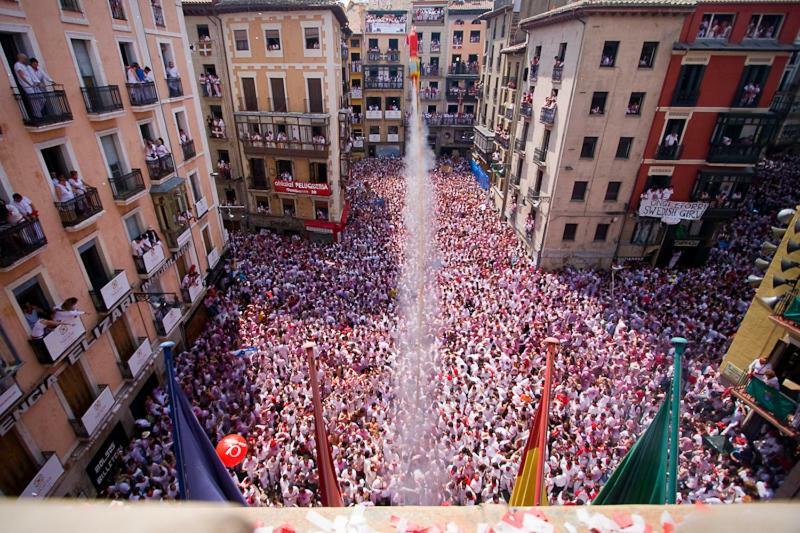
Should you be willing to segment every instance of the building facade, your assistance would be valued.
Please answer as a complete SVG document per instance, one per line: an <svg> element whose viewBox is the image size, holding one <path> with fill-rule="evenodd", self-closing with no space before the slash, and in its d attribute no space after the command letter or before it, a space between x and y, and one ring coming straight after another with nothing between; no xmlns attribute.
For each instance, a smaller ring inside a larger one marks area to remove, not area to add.
<svg viewBox="0 0 800 533"><path fill-rule="evenodd" d="M348 218L344 187L349 171L351 123L348 99L347 38L347 19L341 6L334 2L318 2L311 8L294 2L275 0L243 3L237 0L221 0L212 7L221 21L224 52L228 66L228 80L234 104L234 130L241 147L241 155L247 177L247 208L250 226L300 234L323 240L337 239Z"/></svg>
<svg viewBox="0 0 800 533"><path fill-rule="evenodd" d="M778 244L765 243L761 250L763 255L773 254L771 260L762 259L757 263L764 272L759 276L751 276L749 281L757 286L756 294L746 313L720 366L720 373L725 384L732 386L731 393L747 411L747 416L741 421L741 431L756 439L765 425L770 426L783 436L795 439L800 438L796 417L798 410L800 374L800 287L797 278L800 254L800 217L797 206L781 213L783 220L774 222L778 228L786 228ZM800 493L800 465L796 463L775 495L776 498L797 498ZM769 377L762 374L768 368L775 373L777 388L764 382ZM760 359L768 366L760 369L759 375L750 375L756 366L761 366Z"/></svg>
<svg viewBox="0 0 800 533"><path fill-rule="evenodd" d="M777 96L787 66L796 48L795 42L800 28L800 13L792 2L749 2L725 3L697 1L672 47L660 97L629 206L618 254L620 258L650 261L655 264L697 265L705 262L721 225L741 209L754 174L754 166L777 134L781 116L770 108ZM702 213L693 208L691 216L669 221L639 213L642 197L662 196L664 190L672 202L696 202Z"/></svg>
<svg viewBox="0 0 800 533"><path fill-rule="evenodd" d="M189 342L203 321L204 274L219 264L225 241L210 165L182 14L173 4L145 0L45 2L22 0L5 4L0 12L0 45L8 81L0 91L5 113L0 125L0 193L7 213L0 244L0 353L2 368L0 395L0 492L6 496L91 496L97 492L117 458L113 450L125 445L135 419L144 415L143 397L159 383L160 341ZM150 139L159 145L148 149Z"/></svg>
<svg viewBox="0 0 800 533"><path fill-rule="evenodd" d="M199 89L200 103L205 123L205 135L208 141L213 169L212 175L217 189L223 223L228 230L239 230L247 225L247 192L242 154L234 126L234 103L229 84L228 66L224 52L220 19L214 16L210 0L186 0L182 5L190 47L193 71Z"/></svg>
<svg viewBox="0 0 800 533"><path fill-rule="evenodd" d="M527 57L528 75L522 124L515 128L514 148L526 147L508 173L514 177L504 199L510 223L527 243L538 264L547 269L560 268L568 264L581 267L608 267L614 258L625 214L661 90L671 47L680 34L684 19L691 10L689 2L630 2L606 8L603 2L581 1L528 18L519 25L528 32ZM496 144L500 134L507 139L512 134L509 129L495 134Z"/></svg>

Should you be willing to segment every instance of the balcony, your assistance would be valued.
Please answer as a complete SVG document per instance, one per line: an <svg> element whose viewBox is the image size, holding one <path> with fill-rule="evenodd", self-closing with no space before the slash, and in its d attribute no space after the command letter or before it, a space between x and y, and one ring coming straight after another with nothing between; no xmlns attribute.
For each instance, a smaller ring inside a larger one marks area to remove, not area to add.
<svg viewBox="0 0 800 533"><path fill-rule="evenodd" d="M373 78L366 78L364 81L364 85L366 89L384 90L402 90L404 86L404 81L401 79L397 80L393 80Z"/></svg>
<svg viewBox="0 0 800 533"><path fill-rule="evenodd" d="M101 287L99 291L90 290L89 293L96 310L100 312L108 312L123 298L131 291L131 287L124 270L115 270L114 275L106 284Z"/></svg>
<svg viewBox="0 0 800 533"><path fill-rule="evenodd" d="M87 439L91 437L110 412L115 403L115 399L110 387L104 385L102 390L79 420L69 420L76 434L81 438Z"/></svg>
<svg viewBox="0 0 800 533"><path fill-rule="evenodd" d="M351 98L357 99L361 99L363 97L363 93L361 88L359 87L353 87L350 92Z"/></svg>
<svg viewBox="0 0 800 533"><path fill-rule="evenodd" d="M128 91L130 105L134 107L150 106L157 103L159 101L155 83L151 81L152 82L130 83L125 83Z"/></svg>
<svg viewBox="0 0 800 533"><path fill-rule="evenodd" d="M520 152L524 152L525 148L525 139L523 138L516 138L514 142L514 149Z"/></svg>
<svg viewBox="0 0 800 533"><path fill-rule="evenodd" d="M368 137L369 142L374 143L376 143L381 142L381 138L380 134L369 134Z"/></svg>
<svg viewBox="0 0 800 533"><path fill-rule="evenodd" d="M399 134L394 133L396 134L389 133L388 135L387 133L387 142L399 142Z"/></svg>
<svg viewBox="0 0 800 533"><path fill-rule="evenodd" d="M118 86L114 85L109 86L85 87L81 89L87 112L91 115L100 115L114 112L123 109L123 105Z"/></svg>
<svg viewBox="0 0 800 533"><path fill-rule="evenodd" d="M368 51L367 56L368 62L380 62L382 59L382 55L379 50L371 50L373 51Z"/></svg>
<svg viewBox="0 0 800 533"><path fill-rule="evenodd" d="M3 415L9 408L15 404L18 399L22 397L22 391L15 379L13 372L9 372L7 369L3 369L4 374L0 379L0 415Z"/></svg>
<svg viewBox="0 0 800 533"><path fill-rule="evenodd" d="M421 77L439 77L439 65L432 65L428 64L421 67Z"/></svg>
<svg viewBox="0 0 800 533"><path fill-rule="evenodd" d="M367 33L397 34L406 34L406 28L405 19L401 22L386 22L378 20L370 20L366 22L365 31Z"/></svg>
<svg viewBox="0 0 800 533"><path fill-rule="evenodd" d="M539 164L543 164L546 160L547 150L542 148L535 148L533 154L533 160Z"/></svg>
<svg viewBox="0 0 800 533"><path fill-rule="evenodd" d="M386 110L385 113L385 118L391 120L400 120L402 117L402 111L398 109L396 110Z"/></svg>
<svg viewBox="0 0 800 533"><path fill-rule="evenodd" d="M513 117L514 111L513 107L506 107L503 113L504 117L509 120L513 120Z"/></svg>
<svg viewBox="0 0 800 533"><path fill-rule="evenodd" d="M529 74L529 81L531 84L537 81L538 79L538 71L539 65L537 64L532 64L530 65Z"/></svg>
<svg viewBox="0 0 800 533"><path fill-rule="evenodd" d="M366 119L371 120L381 120L383 117L383 111L381 110L367 110L365 113Z"/></svg>
<svg viewBox="0 0 800 533"><path fill-rule="evenodd" d="M682 145L675 144L668 146L662 143L658 147L656 153L655 159L662 160L675 160L680 159L682 149Z"/></svg>
<svg viewBox="0 0 800 533"><path fill-rule="evenodd" d="M734 397L740 400L781 432L785 436L796 439L800 434L788 421L797 408L797 402L779 390L774 389L758 378L751 377L744 386L734 387L731 392Z"/></svg>
<svg viewBox="0 0 800 533"><path fill-rule="evenodd" d="M190 231L190 227L187 223L181 222L177 222L175 228L162 228L163 233L168 245L169 249L175 251L179 250L183 240L183 235Z"/></svg>
<svg viewBox="0 0 800 533"><path fill-rule="evenodd" d="M200 56L208 57L213 54L213 42L210 38L202 39L195 43L195 48Z"/></svg>
<svg viewBox="0 0 800 533"><path fill-rule="evenodd" d="M562 81L563 73L563 66L554 66L552 72L552 76L551 81L554 82L560 82Z"/></svg>
<svg viewBox="0 0 800 533"><path fill-rule="evenodd" d="M502 86L511 89L516 89L517 87L517 77L513 76L504 76L502 79Z"/></svg>
<svg viewBox="0 0 800 533"><path fill-rule="evenodd" d="M438 92L432 92L429 90L422 89L419 96L421 101L438 101L441 97L441 92L437 91Z"/></svg>
<svg viewBox="0 0 800 533"><path fill-rule="evenodd" d="M183 96L184 94L182 86L182 81L180 77L168 77L166 80L167 85L169 98L178 98Z"/></svg>
<svg viewBox="0 0 800 533"><path fill-rule="evenodd" d="M133 256L134 262L136 266L137 272L141 278L147 279L148 278L159 269L166 259L163 245L159 242L157 245L146 252L141 256Z"/></svg>
<svg viewBox="0 0 800 533"><path fill-rule="evenodd" d="M478 91L477 88L465 88L451 87L447 92L447 99L452 101L453 100L457 100L463 102L473 102L477 101L477 95Z"/></svg>
<svg viewBox="0 0 800 533"><path fill-rule="evenodd" d="M504 137L500 135L496 135L495 140L496 144L503 148L504 150L508 150L510 145L510 141L509 137Z"/></svg>
<svg viewBox="0 0 800 533"><path fill-rule="evenodd" d="M386 52L385 57L385 61L389 63L396 63L400 62L400 51L398 50L393 50L391 49Z"/></svg>
<svg viewBox="0 0 800 533"><path fill-rule="evenodd" d="M699 91L683 91L681 92L677 91L673 94L672 103L673 106L677 106L690 107L695 105L698 99L699 95Z"/></svg>
<svg viewBox="0 0 800 533"><path fill-rule="evenodd" d="M195 218L199 219L203 217L209 210L207 198L203 197L195 203Z"/></svg>
<svg viewBox="0 0 800 533"><path fill-rule="evenodd" d="M351 115L350 120L351 124L361 124L363 120L363 116L361 114L355 113Z"/></svg>
<svg viewBox="0 0 800 533"><path fill-rule="evenodd" d="M85 193L77 196L71 200L63 202L54 202L63 226L69 230L71 228L76 231L82 224L103 211L103 209L97 189L93 187L87 187Z"/></svg>
<svg viewBox="0 0 800 533"><path fill-rule="evenodd" d="M28 94L16 88L12 89L22 115L23 123L30 128L44 128L71 121L73 117L63 86L54 84L50 90L44 92Z"/></svg>
<svg viewBox="0 0 800 533"><path fill-rule="evenodd" d="M181 321L183 313L183 303L174 293L150 293L150 304L153 310L155 327L158 335L163 338L169 336L170 334Z"/></svg>
<svg viewBox="0 0 800 533"><path fill-rule="evenodd" d="M441 46L439 42L432 42L429 49L430 53L439 53L441 49Z"/></svg>
<svg viewBox="0 0 800 533"><path fill-rule="evenodd" d="M47 241L38 218L32 218L11 226L6 225L0 226L0 270L10 270L18 263L46 245Z"/></svg>
<svg viewBox="0 0 800 533"><path fill-rule="evenodd" d="M772 101L770 105L770 111L771 111L780 115L785 115L789 113L793 102L793 94L789 91L780 91L775 93Z"/></svg>
<svg viewBox="0 0 800 533"><path fill-rule="evenodd" d="M119 205L125 205L134 197L146 189L140 169L132 169L129 173L110 177L109 182L115 202Z"/></svg>
<svg viewBox="0 0 800 533"><path fill-rule="evenodd" d="M145 337L137 339L139 346L124 364L128 379L134 379L147 367L153 356L153 350L149 339Z"/></svg>
<svg viewBox="0 0 800 533"><path fill-rule="evenodd" d="M64 473L64 468L56 453L50 451L45 462L31 481L21 493L19 497L32 498L45 498L49 493Z"/></svg>
<svg viewBox="0 0 800 533"><path fill-rule="evenodd" d="M207 254L207 263L209 268L213 268L218 262L220 257L219 251L216 247Z"/></svg>
<svg viewBox="0 0 800 533"><path fill-rule="evenodd" d="M154 21L157 26L161 27L165 27L165 21L162 8L160 5L151 2L153 14Z"/></svg>
<svg viewBox="0 0 800 533"><path fill-rule="evenodd" d="M191 305L202 295L206 287L199 281L191 285L187 288L182 288L181 292L184 303ZM209 267L211 267L211 263L209 261Z"/></svg>
<svg viewBox="0 0 800 533"><path fill-rule="evenodd" d="M475 76L479 75L479 68L477 64L469 64L462 62L458 62L448 66L448 70L447 74L455 76Z"/></svg>
<svg viewBox="0 0 800 533"><path fill-rule="evenodd" d="M554 123L557 107L543 107L540 112L539 122L548 125L553 125Z"/></svg>
<svg viewBox="0 0 800 533"><path fill-rule="evenodd" d="M474 126L474 115L460 115L445 114L447 115L439 114L435 114L433 115L425 116L424 119L425 124L431 126Z"/></svg>
<svg viewBox="0 0 800 533"><path fill-rule="evenodd" d="M242 139L241 141L244 147L245 153L292 157L327 157L330 143L326 138L323 142L303 141L268 141L262 140Z"/></svg>
<svg viewBox="0 0 800 533"><path fill-rule="evenodd" d="M352 61L350 65L350 71L354 73L358 73L362 72L362 62L360 61Z"/></svg>
<svg viewBox="0 0 800 533"><path fill-rule="evenodd" d="M154 159L147 159L146 162L148 169L148 173L151 180L156 181L160 180L170 175L175 172L174 162L171 154L166 154L162 156Z"/></svg>
<svg viewBox="0 0 800 533"><path fill-rule="evenodd" d="M444 23L445 15L443 9L415 8L412 11L412 20L414 24L422 26L427 25L440 25Z"/></svg>
<svg viewBox="0 0 800 533"><path fill-rule="evenodd" d="M729 145L721 144L712 144L708 152L707 161L715 163L757 163L764 146L759 144L733 144Z"/></svg>
<svg viewBox="0 0 800 533"><path fill-rule="evenodd" d="M196 156L196 152L193 140L188 140L181 144L184 161L188 161Z"/></svg>
<svg viewBox="0 0 800 533"><path fill-rule="evenodd" d="M38 361L44 365L50 365L56 362L74 346L83 339L86 331L84 325L77 317L74 322L64 322L40 339L32 339L30 343Z"/></svg>

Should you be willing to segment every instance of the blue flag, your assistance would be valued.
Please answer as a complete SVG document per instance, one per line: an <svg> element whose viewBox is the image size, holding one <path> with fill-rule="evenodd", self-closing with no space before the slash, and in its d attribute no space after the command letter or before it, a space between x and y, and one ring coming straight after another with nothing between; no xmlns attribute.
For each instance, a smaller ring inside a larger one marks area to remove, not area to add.
<svg viewBox="0 0 800 533"><path fill-rule="evenodd" d="M227 501L246 505L241 492L218 457L213 446L204 430L195 416L187 399L175 377L172 359L172 347L164 344L163 345L168 375L167 379L170 399L170 414L173 426L173 448L176 458L176 464L181 499L188 500L215 501Z"/></svg>

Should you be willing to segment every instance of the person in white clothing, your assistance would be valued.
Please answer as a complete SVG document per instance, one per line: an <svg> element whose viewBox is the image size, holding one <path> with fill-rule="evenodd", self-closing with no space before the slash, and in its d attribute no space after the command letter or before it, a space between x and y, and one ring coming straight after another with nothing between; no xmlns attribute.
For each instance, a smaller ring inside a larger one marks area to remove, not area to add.
<svg viewBox="0 0 800 533"><path fill-rule="evenodd" d="M56 195L58 201L62 203L67 202L75 198L75 193L71 185L63 175L58 176L58 182L55 187Z"/></svg>

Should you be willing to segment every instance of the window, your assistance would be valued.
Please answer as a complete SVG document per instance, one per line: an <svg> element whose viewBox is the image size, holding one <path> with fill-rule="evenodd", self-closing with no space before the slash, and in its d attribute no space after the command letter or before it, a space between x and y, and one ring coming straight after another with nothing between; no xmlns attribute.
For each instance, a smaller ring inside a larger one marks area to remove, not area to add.
<svg viewBox="0 0 800 533"><path fill-rule="evenodd" d="M0 490L4 496L16 496L21 494L36 475L39 467L34 461L23 441L18 435L17 430L13 429L0 437L0 452L4 460L4 466L0 471Z"/></svg>
<svg viewBox="0 0 800 533"><path fill-rule="evenodd" d="M618 145L615 156L615 158L620 159L628 159L630 155L631 147L632 149L633 137L620 137Z"/></svg>
<svg viewBox="0 0 800 533"><path fill-rule="evenodd" d="M565 61L566 54L567 48L567 43L560 43L559 48L558 56L557 56L560 61Z"/></svg>
<svg viewBox="0 0 800 533"><path fill-rule="evenodd" d="M594 155L598 139L598 137L584 137L580 157L583 158L588 158L590 159L594 157Z"/></svg>
<svg viewBox="0 0 800 533"><path fill-rule="evenodd" d="M457 48L462 46L463 42L463 38L464 32L459 30L460 31L454 31L453 34L453 46Z"/></svg>
<svg viewBox="0 0 800 533"><path fill-rule="evenodd" d="M652 189L658 190L668 188L671 182L671 176L667 175L649 175L646 182L644 191L648 191Z"/></svg>
<svg viewBox="0 0 800 533"><path fill-rule="evenodd" d="M304 34L305 50L311 50L320 49L319 28L314 27L312 28L304 28Z"/></svg>
<svg viewBox="0 0 800 533"><path fill-rule="evenodd" d="M46 290L46 285L39 275L32 277L13 289L14 296L25 317L26 325L31 329L39 317L48 315L48 311L52 310L53 306Z"/></svg>
<svg viewBox="0 0 800 533"><path fill-rule="evenodd" d="M728 40L734 24L734 14L708 13L703 15L696 37L698 39Z"/></svg>
<svg viewBox="0 0 800 533"><path fill-rule="evenodd" d="M732 107L757 107L759 102L762 90L766 82L771 67L764 65L751 65L745 67L743 73Z"/></svg>
<svg viewBox="0 0 800 533"><path fill-rule="evenodd" d="M395 51L399 50L399 43L398 39L389 39L388 44L388 49L391 50Z"/></svg>
<svg viewBox="0 0 800 533"><path fill-rule="evenodd" d="M617 181L610 181L607 186L607 189L605 194L604 201L613 202L617 201L619 194L621 186L621 182Z"/></svg>
<svg viewBox="0 0 800 533"><path fill-rule="evenodd" d="M645 93L641 92L633 92L630 96L628 104L626 110L626 115L631 116L641 116L641 109L645 95Z"/></svg>
<svg viewBox="0 0 800 533"><path fill-rule="evenodd" d="M619 41L605 41L602 52L600 64L601 67L614 67L619 46Z"/></svg>
<svg viewBox="0 0 800 533"><path fill-rule="evenodd" d="M258 105L257 96L254 78L246 77L248 78L241 78L241 86L244 99L244 111L258 111Z"/></svg>
<svg viewBox="0 0 800 533"><path fill-rule="evenodd" d="M202 24L197 24L196 28L198 40L203 40L209 38L210 40L210 34L208 25ZM118 0L112 0L112 4L115 3L122 3Z"/></svg>
<svg viewBox="0 0 800 533"><path fill-rule="evenodd" d="M267 49L267 51L281 51L280 29L266 29L265 32L265 38Z"/></svg>
<svg viewBox="0 0 800 533"><path fill-rule="evenodd" d="M214 249L213 241L210 236L210 228L207 224L201 232L204 245L206 252L206 254L210 254Z"/></svg>
<svg viewBox="0 0 800 533"><path fill-rule="evenodd" d="M249 45L248 34L246 29L234 29L235 51L249 51Z"/></svg>
<svg viewBox="0 0 800 533"><path fill-rule="evenodd" d="M276 168L277 174L279 179L284 180L292 180L294 176L293 171L292 164L292 160L276 160Z"/></svg>
<svg viewBox="0 0 800 533"><path fill-rule="evenodd" d="M606 240L609 228L609 224L602 223L597 225L594 237L594 242L601 242Z"/></svg>
<svg viewBox="0 0 800 533"><path fill-rule="evenodd" d="M323 106L322 83L321 78L307 78L307 88L309 99L309 113L324 113Z"/></svg>
<svg viewBox="0 0 800 533"><path fill-rule="evenodd" d="M700 172L694 186L691 197L692 201L709 202L712 209L734 209L741 206L748 191L753 178L752 174L723 171L717 172Z"/></svg>
<svg viewBox="0 0 800 533"><path fill-rule="evenodd" d="M672 100L672 104L678 106L692 106L696 104L699 93L699 88L701 84L705 69L705 65L683 65L680 70L679 77Z"/></svg>
<svg viewBox="0 0 800 533"><path fill-rule="evenodd" d="M327 201L314 201L315 219L318 220L329 220L329 209Z"/></svg>
<svg viewBox="0 0 800 533"><path fill-rule="evenodd" d="M350 43L351 48L356 48L360 47L360 40L358 39L352 39L351 38Z"/></svg>
<svg viewBox="0 0 800 533"><path fill-rule="evenodd" d="M777 39L782 22L783 16L774 14L757 14L752 16L745 33L745 38L752 39Z"/></svg>
<svg viewBox="0 0 800 533"><path fill-rule="evenodd" d="M631 240L631 244L647 245L659 243L662 226L660 220L646 219L642 219L636 225Z"/></svg>
<svg viewBox="0 0 800 533"><path fill-rule="evenodd" d="M655 58L658 46L658 42L644 42L640 56L639 63L639 68L651 68L654 66Z"/></svg>
<svg viewBox="0 0 800 533"><path fill-rule="evenodd" d="M144 233L145 229L140 216L138 212L131 215L124 219L125 228L129 238L131 241Z"/></svg>
<svg viewBox="0 0 800 533"><path fill-rule="evenodd" d="M470 35L469 37L470 43L479 43L480 41L480 31L478 30L472 30L470 31Z"/></svg>
<svg viewBox="0 0 800 533"><path fill-rule="evenodd" d="M200 201L203 197L202 189L200 183L198 176L196 172L189 174L189 180L192 192L194 197L194 201L196 202Z"/></svg>
<svg viewBox="0 0 800 533"><path fill-rule="evenodd" d="M311 162L309 166L310 181L313 183L327 183L328 174L327 171L327 164L318 162Z"/></svg>
<svg viewBox="0 0 800 533"><path fill-rule="evenodd" d="M118 178L127 173L127 169L123 160L122 160L119 140L117 134L111 134L100 137L102 147L105 157L110 176L114 178Z"/></svg>
<svg viewBox="0 0 800 533"><path fill-rule="evenodd" d="M296 212L295 209L295 203L294 199L289 199L284 198L281 201L283 211L283 215L289 217L294 217Z"/></svg>
<svg viewBox="0 0 800 533"><path fill-rule="evenodd" d="M573 187L573 189L571 197L571 201L584 201L585 197L587 191L588 183L587 181L575 181Z"/></svg>
<svg viewBox="0 0 800 533"><path fill-rule="evenodd" d="M576 236L577 228L577 224L570 223L565 224L562 239L564 241L574 241Z"/></svg>
<svg viewBox="0 0 800 533"><path fill-rule="evenodd" d="M73 51L80 75L82 86L89 88L103 85L96 74L98 70L94 64L92 51L92 43L88 40L73 38L71 41Z"/></svg>
<svg viewBox="0 0 800 533"><path fill-rule="evenodd" d="M592 98L590 109L590 115L603 115L605 111L605 107L608 93L606 92L594 92Z"/></svg>
<svg viewBox="0 0 800 533"><path fill-rule="evenodd" d="M93 289L97 292L110 281L110 276L99 250L98 243L94 238L86 243L78 247L78 251L87 276Z"/></svg>

